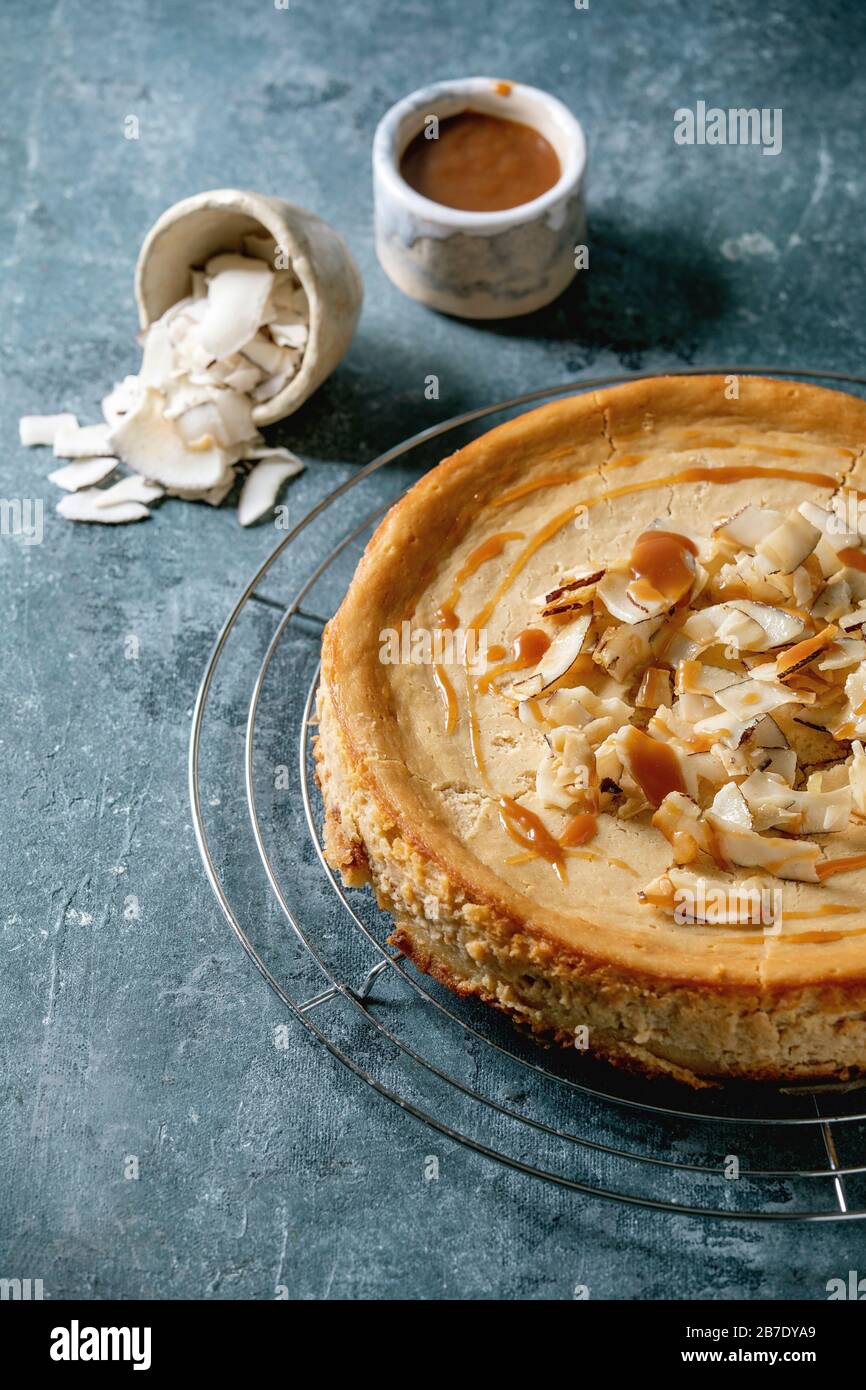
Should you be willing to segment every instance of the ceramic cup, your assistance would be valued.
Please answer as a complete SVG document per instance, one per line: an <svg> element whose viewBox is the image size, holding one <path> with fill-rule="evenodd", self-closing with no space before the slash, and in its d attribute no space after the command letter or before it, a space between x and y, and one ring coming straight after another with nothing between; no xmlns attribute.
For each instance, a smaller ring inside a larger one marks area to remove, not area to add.
<svg viewBox="0 0 866 1390"><path fill-rule="evenodd" d="M373 146L376 245L380 263L391 280L408 296L444 313L469 318L504 318L531 312L553 301L575 276L575 247L585 243L586 227L583 185L587 161L586 141L580 124L560 101L537 88L479 77L438 83L416 91L392 107L378 124ZM402 178L399 167L402 154L432 114L443 120L469 108L531 125L549 141L560 160L561 176L555 185L531 202L497 212L462 211L438 204L417 193Z"/></svg>
<svg viewBox="0 0 866 1390"><path fill-rule="evenodd" d="M298 373L277 396L253 407L252 417L256 426L267 425L294 413L335 368L350 346L364 297L360 273L342 237L328 224L303 208L277 198L233 189L213 190L181 200L161 215L144 240L136 266L135 289L141 327L145 328L190 291L190 267L199 266L216 253L242 250L242 238L250 233L261 235L263 229L290 255L292 266L306 293L310 311L309 336Z"/></svg>

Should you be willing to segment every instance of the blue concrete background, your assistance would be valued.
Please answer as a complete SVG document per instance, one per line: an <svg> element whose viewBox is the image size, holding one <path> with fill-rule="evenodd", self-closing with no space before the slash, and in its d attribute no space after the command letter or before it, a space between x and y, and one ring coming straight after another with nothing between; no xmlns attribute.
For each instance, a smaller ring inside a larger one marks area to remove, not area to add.
<svg viewBox="0 0 866 1390"><path fill-rule="evenodd" d="M411 3L245 0L5 2L0 10L2 319L2 497L45 498L44 543L0 542L3 760L0 1001L0 1277L42 1278L49 1296L273 1298L280 1285L299 1298L569 1298L580 1283L596 1298L825 1297L825 1281L858 1266L859 1227L745 1228L660 1216L573 1195L502 1169L435 1136L367 1091L294 1024L275 1047L282 1010L229 933L204 878L192 833L184 773L191 703L215 634L246 579L275 544L270 525L241 532L233 512L168 502L138 528L75 528L55 517L48 455L17 446L20 413L69 409L92 421L109 384L138 365L131 275L141 237L164 206L204 187L239 185L284 195L317 211L345 233L361 265L368 298L349 357L314 400L278 431L310 464L286 496L295 519L356 466L417 428L468 407L584 374L721 361L862 370L866 337L862 287L864 200L862 84L866 14L860 4L590 0L586 11L565 0ZM485 327L439 318L404 300L379 271L372 248L369 148L376 121L391 101L424 82L477 72L540 84L564 99L584 122L590 145L591 269L558 305L524 322ZM783 151L675 146L672 112L696 103L783 108ZM238 704L225 703L223 732L238 740L246 685L238 678ZM238 850L240 882L261 878L247 847ZM235 798L241 822L240 784L227 782L211 799ZM427 374L440 376L440 400L424 400ZM439 1157L439 1181L424 1183L425 1157ZM128 115L139 118L140 139L123 138Z"/></svg>

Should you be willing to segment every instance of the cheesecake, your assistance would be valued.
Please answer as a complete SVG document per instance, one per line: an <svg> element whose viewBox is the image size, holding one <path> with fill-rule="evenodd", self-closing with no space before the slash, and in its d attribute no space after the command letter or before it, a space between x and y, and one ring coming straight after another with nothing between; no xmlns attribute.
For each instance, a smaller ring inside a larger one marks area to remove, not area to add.
<svg viewBox="0 0 866 1390"><path fill-rule="evenodd" d="M324 636L315 751L327 859L351 888L369 885L392 922L391 944L449 989L505 1011L534 1033L632 1070L703 1086L734 1077L759 1081L848 1080L866 1072L866 430L866 404L853 396L782 379L670 375L561 400L508 421L444 460L405 494L378 527Z"/></svg>

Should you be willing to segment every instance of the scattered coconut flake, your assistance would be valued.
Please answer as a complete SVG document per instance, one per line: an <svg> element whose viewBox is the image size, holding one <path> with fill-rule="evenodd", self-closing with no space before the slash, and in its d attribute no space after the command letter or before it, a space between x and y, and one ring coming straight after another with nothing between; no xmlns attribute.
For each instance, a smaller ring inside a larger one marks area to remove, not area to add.
<svg viewBox="0 0 866 1390"><path fill-rule="evenodd" d="M48 475L49 481L69 492L74 492L84 488L93 487L114 472L119 464L116 457L98 457L74 462L53 471Z"/></svg>
<svg viewBox="0 0 866 1390"><path fill-rule="evenodd" d="M135 501L125 501L109 507L100 504L100 500L104 495L100 489L88 489L78 492L69 494L61 498L57 505L57 512L67 520L90 523L117 524L139 521L149 518L150 512L147 506Z"/></svg>
<svg viewBox="0 0 866 1390"><path fill-rule="evenodd" d="M204 490L193 488L188 490L180 487L166 487L165 491L168 496L187 501L200 501L214 507L219 507L235 486L236 474L231 468L225 476L223 480L212 488Z"/></svg>
<svg viewBox="0 0 866 1390"><path fill-rule="evenodd" d="M613 617L624 623L632 625L670 609L672 603L662 600L661 605L639 602L630 591L632 583L631 575L626 570L616 569L607 572L596 590L598 597Z"/></svg>
<svg viewBox="0 0 866 1390"><path fill-rule="evenodd" d="M21 444L26 447L39 446L53 446L58 432L63 429L67 431L79 428L76 415L65 413L64 414L23 416L19 421L19 434Z"/></svg>
<svg viewBox="0 0 866 1390"><path fill-rule="evenodd" d="M22 441L51 444L58 456L88 462L88 469L57 470L53 476L60 486L84 490L102 479L93 459L114 454L136 474L162 489L159 494L133 481L117 495L131 501L163 494L219 505L233 488L236 467L253 458L267 463L244 490L242 525L247 525L269 505L270 492L303 467L285 448L266 445L252 420L254 405L278 396L300 370L309 337L310 310L307 296L287 259L278 267L277 248L271 237L246 237L244 251L259 247L264 255L220 253L190 272L190 293L174 304L140 336L143 351L139 373L119 381L101 403L106 424L79 427L75 416L24 417L21 426Z"/></svg>
<svg viewBox="0 0 866 1390"><path fill-rule="evenodd" d="M853 804L852 795L845 775L845 785L832 789L821 790L810 788L804 791L794 790L779 777L771 773L755 771L740 784L740 792L747 802L753 819L753 829L760 830L779 828L788 832L824 834L843 830L848 824Z"/></svg>
<svg viewBox="0 0 866 1390"><path fill-rule="evenodd" d="M224 480L228 469L228 456L207 436L196 446L187 443L173 421L166 419L162 411L160 393L148 387L143 393L138 404L114 428L113 439L120 455L128 466L145 477L169 487L180 487L205 491L216 486Z"/></svg>
<svg viewBox="0 0 866 1390"><path fill-rule="evenodd" d="M111 392L102 399L102 407L104 418L110 427L118 423L137 403L140 398L143 389L137 376L127 376L113 387Z"/></svg>
<svg viewBox="0 0 866 1390"><path fill-rule="evenodd" d="M282 457L289 452L283 449L280 455L274 452L262 455L243 483L238 505L238 519L242 526L251 525L274 507L281 485L288 479L305 469L301 460L292 455L287 458Z"/></svg>
<svg viewBox="0 0 866 1390"><path fill-rule="evenodd" d="M109 488L98 491L96 505L102 507L111 507L128 502L137 502L148 504L164 497L164 488L136 474L132 474L120 480Z"/></svg>
<svg viewBox="0 0 866 1390"><path fill-rule="evenodd" d="M76 423L59 427L55 435L53 448L55 456L62 458L76 459L109 456L112 452L113 447L110 429L107 424L99 424L81 427Z"/></svg>

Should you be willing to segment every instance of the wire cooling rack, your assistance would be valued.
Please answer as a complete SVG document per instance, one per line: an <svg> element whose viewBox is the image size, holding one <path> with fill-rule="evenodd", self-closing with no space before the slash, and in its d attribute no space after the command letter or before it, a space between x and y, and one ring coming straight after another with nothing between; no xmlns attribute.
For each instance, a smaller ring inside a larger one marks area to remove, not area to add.
<svg viewBox="0 0 866 1390"><path fill-rule="evenodd" d="M312 773L311 749L320 631L341 600L365 542L379 518L422 472L477 433L477 422L507 416L549 399L658 374L643 373L582 380L523 395L446 420L409 438L369 463L323 498L279 543L245 587L217 638L193 708L189 768L193 824L208 879L232 931L280 1001L336 1061L380 1095L441 1135L511 1169L580 1194L683 1215L749 1221L851 1221L866 1218L866 1091L857 1086L789 1087L731 1085L693 1093L671 1082L631 1077L583 1054L542 1047L480 1002L458 999L419 972L386 943L390 925L367 891L345 891L323 859L320 801ZM682 370L677 375L772 375L866 389L866 378L828 371L731 366Z"/></svg>

